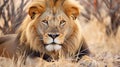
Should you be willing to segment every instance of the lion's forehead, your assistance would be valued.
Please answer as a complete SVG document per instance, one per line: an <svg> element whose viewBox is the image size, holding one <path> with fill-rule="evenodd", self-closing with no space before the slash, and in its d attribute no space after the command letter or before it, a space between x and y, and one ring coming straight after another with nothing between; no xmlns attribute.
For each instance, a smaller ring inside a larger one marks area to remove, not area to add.
<svg viewBox="0 0 120 67"><path fill-rule="evenodd" d="M46 10L41 16L42 19L50 20L54 21L58 20L56 21L64 19L68 20L69 19L67 15L61 10L58 10L58 11L54 13L54 11L50 10Z"/></svg>

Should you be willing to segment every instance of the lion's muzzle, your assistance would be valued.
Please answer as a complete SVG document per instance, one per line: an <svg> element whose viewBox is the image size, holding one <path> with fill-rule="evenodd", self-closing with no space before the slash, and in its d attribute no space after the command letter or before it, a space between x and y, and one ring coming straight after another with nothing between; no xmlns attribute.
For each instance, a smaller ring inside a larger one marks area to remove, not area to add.
<svg viewBox="0 0 120 67"><path fill-rule="evenodd" d="M63 39L61 38L61 34L57 33L46 33L44 37L43 36L44 44L46 44L45 47L46 50L51 52L52 51L57 51L61 49L62 48L61 43L62 45Z"/></svg>
<svg viewBox="0 0 120 67"><path fill-rule="evenodd" d="M43 37L44 44L62 44L64 39L63 40L62 34L56 33L46 33Z"/></svg>

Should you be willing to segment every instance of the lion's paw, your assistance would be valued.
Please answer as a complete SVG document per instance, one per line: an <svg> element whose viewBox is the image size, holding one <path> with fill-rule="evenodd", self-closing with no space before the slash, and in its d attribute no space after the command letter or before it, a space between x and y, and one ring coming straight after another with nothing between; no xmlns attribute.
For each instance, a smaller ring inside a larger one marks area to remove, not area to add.
<svg viewBox="0 0 120 67"><path fill-rule="evenodd" d="M83 56L80 60L79 62L82 67L98 67L98 62L97 61L93 59L88 56Z"/></svg>

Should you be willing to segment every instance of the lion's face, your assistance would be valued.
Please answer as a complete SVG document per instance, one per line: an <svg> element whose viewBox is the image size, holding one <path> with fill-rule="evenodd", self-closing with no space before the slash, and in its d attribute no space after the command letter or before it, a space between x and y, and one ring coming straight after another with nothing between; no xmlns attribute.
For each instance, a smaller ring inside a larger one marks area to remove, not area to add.
<svg viewBox="0 0 120 67"><path fill-rule="evenodd" d="M80 40L79 29L78 22L77 24L76 19L79 14L79 7L77 5L70 2L68 2L73 0L40 0L42 1L35 2L30 6L29 11L29 16L30 20L28 23L28 21L24 23L23 22L23 26L21 26L22 30L22 34L25 34L21 36L21 40L27 42L27 44L30 44L30 48L32 48L36 50L43 49L48 52L58 51L62 49L67 51L73 49L73 51L78 50L75 48L78 48ZM78 42L75 42L76 41Z"/></svg>
<svg viewBox="0 0 120 67"><path fill-rule="evenodd" d="M38 32L37 33L41 34L43 36L43 40L45 47L47 51L54 51L55 50L56 51L61 49L62 47L62 45L67 37L68 33L69 32L73 32L69 29L71 29L69 23L71 21L67 20L69 19L65 13L64 12L59 10L60 11L57 11L53 16L53 12L50 10L45 12L39 17L39 20L37 26L37 30Z"/></svg>

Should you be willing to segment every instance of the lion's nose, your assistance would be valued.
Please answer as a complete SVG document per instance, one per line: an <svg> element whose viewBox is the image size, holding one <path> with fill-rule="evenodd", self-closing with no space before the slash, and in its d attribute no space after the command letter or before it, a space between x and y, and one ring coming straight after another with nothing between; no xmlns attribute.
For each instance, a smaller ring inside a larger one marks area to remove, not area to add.
<svg viewBox="0 0 120 67"><path fill-rule="evenodd" d="M48 36L54 39L60 35L61 34L55 33L49 33Z"/></svg>

